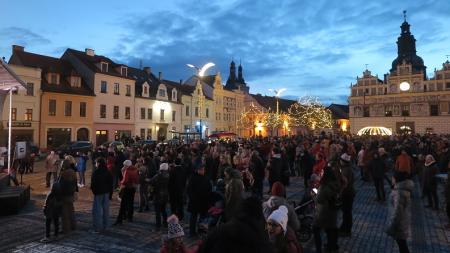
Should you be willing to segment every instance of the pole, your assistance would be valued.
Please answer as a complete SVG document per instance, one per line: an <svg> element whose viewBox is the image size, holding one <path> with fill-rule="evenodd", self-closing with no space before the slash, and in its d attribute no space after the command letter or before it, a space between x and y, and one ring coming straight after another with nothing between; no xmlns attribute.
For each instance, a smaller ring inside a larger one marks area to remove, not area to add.
<svg viewBox="0 0 450 253"><path fill-rule="evenodd" d="M10 88L9 93L9 112L8 137L8 175L10 175L11 169L11 145L12 127L12 89L14 88Z"/></svg>

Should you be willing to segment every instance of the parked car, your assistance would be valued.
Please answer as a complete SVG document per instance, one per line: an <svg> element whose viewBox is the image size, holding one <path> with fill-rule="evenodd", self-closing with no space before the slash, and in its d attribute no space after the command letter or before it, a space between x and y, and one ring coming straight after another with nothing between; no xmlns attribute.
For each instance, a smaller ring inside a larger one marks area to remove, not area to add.
<svg viewBox="0 0 450 253"><path fill-rule="evenodd" d="M106 147L107 148L111 146L112 146L118 150L121 151L125 149L125 144L124 146L123 142L119 141L113 141L111 142L107 142L102 144L102 146Z"/></svg>
<svg viewBox="0 0 450 253"><path fill-rule="evenodd" d="M77 153L75 152L83 152L85 153L92 152L93 148L93 146L91 142L87 141L72 141L74 142L69 142L60 146L57 150L58 153L68 154L73 155Z"/></svg>

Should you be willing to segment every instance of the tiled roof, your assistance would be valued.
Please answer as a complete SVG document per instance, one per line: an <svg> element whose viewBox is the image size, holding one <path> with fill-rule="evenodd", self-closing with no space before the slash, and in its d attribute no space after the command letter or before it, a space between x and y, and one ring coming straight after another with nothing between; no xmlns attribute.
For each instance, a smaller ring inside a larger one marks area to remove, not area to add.
<svg viewBox="0 0 450 253"><path fill-rule="evenodd" d="M276 97L268 96L263 96L259 94L250 94L260 105L267 109L269 109L269 108L273 111L277 110L276 109L277 101ZM279 110L283 112L287 112L289 107L297 101L285 99L280 98L278 99L279 103Z"/></svg>
<svg viewBox="0 0 450 253"><path fill-rule="evenodd" d="M196 87L195 85L181 84L180 83L167 80L164 80L164 82L168 82L169 83L183 94L188 96L192 96L193 92L194 92ZM205 98L209 100L213 100L214 99L206 94L205 93Z"/></svg>
<svg viewBox="0 0 450 253"><path fill-rule="evenodd" d="M327 108L332 112L332 114L333 118L338 119L348 119L349 117L349 107L348 105L332 104Z"/></svg>
<svg viewBox="0 0 450 253"><path fill-rule="evenodd" d="M81 80L81 87L72 87L69 82L65 79L70 76L75 76L80 77L80 76L75 70L69 62L61 59L37 54L21 51L14 51L14 52L10 59L9 63L11 64L24 66L29 67L39 68L42 70L41 87L42 91L46 92L50 92L71 94L91 96L94 96L94 92L88 87L82 77ZM54 84L49 84L44 76L48 73L56 73L60 74L60 82L58 85Z"/></svg>
<svg viewBox="0 0 450 253"><path fill-rule="evenodd" d="M126 67L126 65L116 63L110 59L104 56L100 55L96 55L92 56L88 55L84 52L68 48L66 52L71 54L78 58L81 61L92 71L97 73L101 73L105 74L119 77L127 79L134 79L129 76L122 76L116 69L117 67L124 66ZM95 65L101 62L105 62L109 64L108 71L109 72L102 72L100 68L99 68Z"/></svg>

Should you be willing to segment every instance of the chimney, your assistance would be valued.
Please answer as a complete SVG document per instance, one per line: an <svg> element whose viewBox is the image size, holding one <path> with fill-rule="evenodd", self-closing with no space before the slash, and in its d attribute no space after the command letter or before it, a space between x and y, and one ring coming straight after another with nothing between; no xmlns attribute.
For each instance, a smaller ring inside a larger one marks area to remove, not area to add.
<svg viewBox="0 0 450 253"><path fill-rule="evenodd" d="M149 76L151 73L151 67L143 67L143 69Z"/></svg>
<svg viewBox="0 0 450 253"><path fill-rule="evenodd" d="M180 85L182 85L183 79L180 79L179 82Z"/></svg>
<svg viewBox="0 0 450 253"><path fill-rule="evenodd" d="M95 51L93 49L87 48L85 50L86 55L91 56L95 56Z"/></svg>
<svg viewBox="0 0 450 253"><path fill-rule="evenodd" d="M20 52L24 52L24 47L19 45L12 45L12 53L17 52L15 51Z"/></svg>
<svg viewBox="0 0 450 253"><path fill-rule="evenodd" d="M159 77L158 78L160 82L162 79L162 72L160 70L159 75Z"/></svg>

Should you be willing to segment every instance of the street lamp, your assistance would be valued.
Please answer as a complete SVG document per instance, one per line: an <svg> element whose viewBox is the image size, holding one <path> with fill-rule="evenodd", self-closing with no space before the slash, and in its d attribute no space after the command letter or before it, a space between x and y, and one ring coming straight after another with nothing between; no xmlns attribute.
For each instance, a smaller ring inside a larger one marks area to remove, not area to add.
<svg viewBox="0 0 450 253"><path fill-rule="evenodd" d="M211 67L215 66L215 64L211 62L208 63L204 65L200 68L192 64L186 64L188 67L193 68L197 70L197 74L199 77L203 77L206 71ZM198 99L200 113L199 116L199 121L200 135L201 140L203 136L202 115L202 111L203 97L201 96L199 96L199 101Z"/></svg>
<svg viewBox="0 0 450 253"><path fill-rule="evenodd" d="M279 101L278 99L285 90L286 92L286 88L282 88L278 90L270 89L269 90L270 92L274 92L275 93L276 101L276 106L277 106L276 110L277 116L279 113Z"/></svg>

